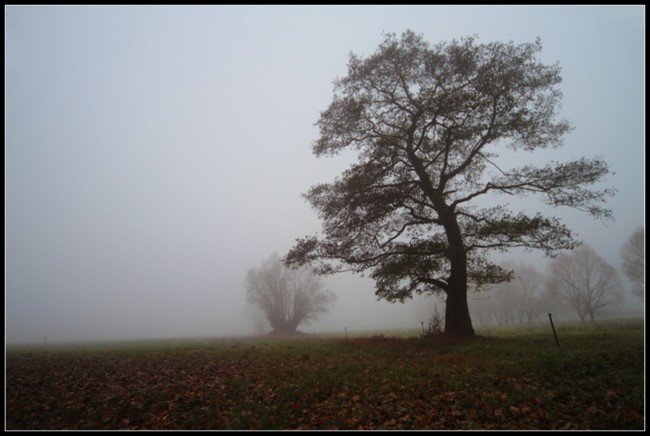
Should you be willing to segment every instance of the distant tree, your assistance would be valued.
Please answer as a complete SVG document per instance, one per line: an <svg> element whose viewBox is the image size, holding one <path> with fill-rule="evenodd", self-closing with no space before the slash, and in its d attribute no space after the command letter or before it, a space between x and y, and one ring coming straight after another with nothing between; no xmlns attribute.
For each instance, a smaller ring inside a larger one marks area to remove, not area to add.
<svg viewBox="0 0 650 436"><path fill-rule="evenodd" d="M542 294L545 281L545 276L532 266L520 262L516 267L515 272L516 276L513 282L515 290L516 308L520 324L530 324L543 313L546 306Z"/></svg>
<svg viewBox="0 0 650 436"><path fill-rule="evenodd" d="M512 281L499 283L491 286L487 292L482 291L473 294L471 312L478 317L481 324L488 324L493 318L499 325L530 324L549 306L545 300L544 286L545 282L544 275L532 266L522 263L507 262L500 264L501 268L515 271Z"/></svg>
<svg viewBox="0 0 650 436"><path fill-rule="evenodd" d="M516 289L513 282L509 281L493 285L490 291L490 306L497 323L502 326L515 324L517 309L516 307L517 299Z"/></svg>
<svg viewBox="0 0 650 436"><path fill-rule="evenodd" d="M274 334L292 334L297 332L297 327L302 323L307 323L327 311L335 297L333 293L325 289L321 279L313 274L311 270L306 267L291 269L285 267L277 254L273 254L258 268L252 268L247 272L246 281L246 290L247 300L258 307L266 317L272 329Z"/></svg>
<svg viewBox="0 0 650 436"><path fill-rule="evenodd" d="M558 256L549 266L549 285L569 302L578 315L582 322L588 317L591 322L606 309L618 306L623 300L622 286L616 270L587 245L583 245L571 253Z"/></svg>
<svg viewBox="0 0 650 436"><path fill-rule="evenodd" d="M629 238L623 246L621 250L621 255L623 262L623 272L627 277L634 285L632 292L640 298L644 298L644 293L645 289L644 282L644 243L645 237L644 228L638 228Z"/></svg>
<svg viewBox="0 0 650 436"><path fill-rule="evenodd" d="M494 314L491 305L491 300L490 296L486 296L484 292L469 292L468 299L468 304L472 318L476 320L481 325L491 325Z"/></svg>
<svg viewBox="0 0 650 436"><path fill-rule="evenodd" d="M323 220L324 235L300 238L284 259L288 265L312 264L318 273L327 274L343 271L369 272L376 284L376 296L391 301L403 301L414 294L445 293L445 333L456 336L474 336L467 300L468 286L496 283L511 279L512 275L487 259L487 252L515 247L539 248L550 254L576 246L569 229L556 218L509 212L507 205L497 203L498 195L540 194L548 205L571 207L589 212L593 217L608 217L611 211L598 205L612 191L586 188L609 173L607 164L601 159L581 159L564 163L553 162L541 167L526 165L516 168L502 168L496 159L505 148L529 152L561 146L562 136L571 128L565 120L556 120L556 110L561 100L559 65L544 66L538 58L541 42L518 44L497 42L479 45L473 37L432 46L420 36L408 30L399 38L389 33L376 52L364 59L351 54L347 76L336 81L334 99L318 120L320 135L312 147L315 156L334 155L348 148L359 150L358 161L333 182L313 186L305 196ZM478 207L473 201L489 194L492 207Z"/></svg>

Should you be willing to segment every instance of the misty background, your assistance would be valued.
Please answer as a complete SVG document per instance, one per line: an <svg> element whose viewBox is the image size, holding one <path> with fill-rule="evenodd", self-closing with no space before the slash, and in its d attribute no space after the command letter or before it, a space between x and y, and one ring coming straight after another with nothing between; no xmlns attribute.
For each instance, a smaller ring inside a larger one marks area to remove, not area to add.
<svg viewBox="0 0 650 436"><path fill-rule="evenodd" d="M575 210L542 206L535 198L512 201L512 207L543 211L558 218L620 271L620 248L634 230L645 223L644 62L645 11L643 6L537 6L533 7L461 6L5 6L5 337L7 343L56 341L245 335L255 331L255 312L245 301L244 279L247 269L256 267L274 251L283 256L298 238L320 231L320 220L301 195L313 184L331 181L355 160L354 152L317 160L310 147L319 134L314 124L332 98L332 81L346 74L349 52L365 56L375 51L385 31L400 34L408 28L423 35L430 44L476 34L480 43L499 41L530 42L540 36L544 63L561 63L563 102L560 116L568 119L576 129L565 136L564 148L535 154L511 153L498 160L505 166L603 156L614 173L604 183L619 190L609 202L615 220L603 223ZM324 280L338 298L331 311L300 331L315 332L386 328L419 328L434 300L420 297L404 304L376 301L372 280L343 273ZM524 261L545 273L548 260L539 252L512 251L497 258ZM621 312L643 314L643 301L631 294L624 278L626 300Z"/></svg>

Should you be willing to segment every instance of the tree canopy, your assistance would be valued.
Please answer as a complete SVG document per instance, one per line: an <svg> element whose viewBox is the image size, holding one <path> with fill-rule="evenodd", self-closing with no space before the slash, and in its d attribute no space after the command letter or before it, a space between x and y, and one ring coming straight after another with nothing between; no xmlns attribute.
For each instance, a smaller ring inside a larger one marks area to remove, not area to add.
<svg viewBox="0 0 650 436"><path fill-rule="evenodd" d="M591 322L605 310L618 306L623 300L623 294L618 272L588 245L583 245L573 252L560 255L549 265L549 285L553 292L559 292L572 306L582 321L588 316Z"/></svg>
<svg viewBox="0 0 650 436"><path fill-rule="evenodd" d="M323 221L323 234L300 238L284 259L289 265L311 264L321 273L369 271L376 284L377 297L400 302L416 293L444 292L446 296L445 332L461 336L474 334L467 308L467 288L510 280L513 274L488 260L488 251L522 247L541 249L550 254L576 246L570 230L556 218L510 211L505 204L477 205L477 200L484 196L538 194L546 204L582 209L595 217L608 217L610 212L602 203L611 190L592 190L588 187L608 174L607 164L600 158L583 158L569 162L504 168L498 165L499 154L506 150L529 151L561 147L563 135L572 128L567 121L557 118L557 109L561 99L559 65L544 65L539 59L541 41L521 44L495 42L479 45L476 36L430 46L421 36L407 30L399 37L389 33L374 54L364 58L351 54L346 76L335 81L334 99L317 122L321 134L312 146L315 156L330 156L350 147L358 151L358 161L333 182L313 186L305 196Z"/></svg>
<svg viewBox="0 0 650 436"><path fill-rule="evenodd" d="M263 312L275 334L291 334L297 332L297 327L302 323L307 323L315 319L321 314L326 312L335 298L334 294L326 289L321 279L313 274L309 268L288 269L282 264L278 255L274 253L260 267L249 269L246 276L246 290L247 300L258 307Z"/></svg>

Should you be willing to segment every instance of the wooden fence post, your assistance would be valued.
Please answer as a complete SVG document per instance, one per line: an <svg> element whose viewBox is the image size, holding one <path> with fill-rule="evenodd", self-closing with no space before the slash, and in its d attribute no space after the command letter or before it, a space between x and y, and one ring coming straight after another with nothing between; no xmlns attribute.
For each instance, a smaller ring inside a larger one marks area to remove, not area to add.
<svg viewBox="0 0 650 436"><path fill-rule="evenodd" d="M549 318L550 322L553 332L556 344L559 349L560 346L556 332L552 318L552 314L550 313L548 313Z"/></svg>

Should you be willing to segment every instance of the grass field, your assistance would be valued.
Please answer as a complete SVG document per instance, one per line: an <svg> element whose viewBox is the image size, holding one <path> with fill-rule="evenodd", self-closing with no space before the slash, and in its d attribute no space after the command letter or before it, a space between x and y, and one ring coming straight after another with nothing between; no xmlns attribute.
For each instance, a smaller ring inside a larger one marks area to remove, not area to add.
<svg viewBox="0 0 650 436"><path fill-rule="evenodd" d="M311 336L289 339L264 337L234 340L186 340L7 348L6 354L6 429L602 429L644 429L644 324L623 323L589 328L569 327L558 329L561 348L557 348L549 329L489 330L472 340L452 341L438 337L418 338L402 334L341 337Z"/></svg>

